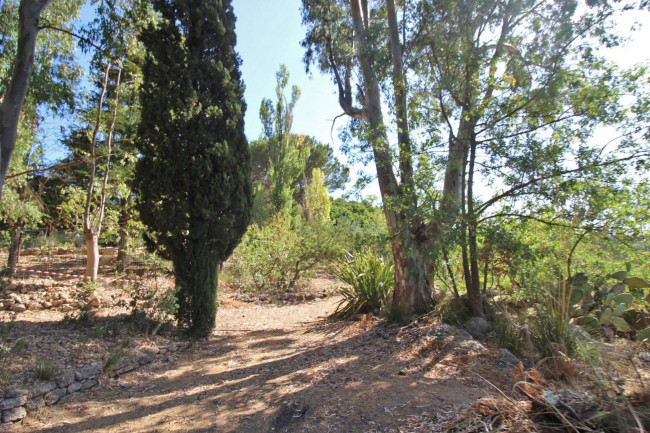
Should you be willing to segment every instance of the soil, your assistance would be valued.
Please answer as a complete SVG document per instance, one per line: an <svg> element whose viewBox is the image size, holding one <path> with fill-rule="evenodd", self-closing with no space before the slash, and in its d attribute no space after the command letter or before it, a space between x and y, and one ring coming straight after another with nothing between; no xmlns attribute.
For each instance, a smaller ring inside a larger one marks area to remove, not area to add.
<svg viewBox="0 0 650 433"><path fill-rule="evenodd" d="M75 394L70 401L31 413L19 424L1 425L0 429L12 432L398 432L439 432L480 397L500 395L496 388L511 389L510 371L495 361L495 347L486 347L472 340L467 344L458 344L455 334L438 334L439 323L423 321L411 326L391 325L368 314L349 321L327 319L340 299L331 295L336 285L332 279L323 277L312 279L303 291L293 295L257 296L243 295L227 288L222 290L216 328L209 339L194 342L187 351L161 363L113 379L106 377L100 386L87 392ZM0 314L5 331L11 320L11 332L3 334L7 345L23 337L28 348L12 358L12 381L29 382L37 359L48 359L64 370L93 362L103 364L113 349L128 340L129 346L138 348L163 344L172 337L149 337L136 327L127 307L124 293L107 285L96 289L103 303L89 322L63 320L66 313L51 310L27 311L14 316L4 310ZM79 289L75 282L25 276L24 284L40 287L42 291Z"/></svg>

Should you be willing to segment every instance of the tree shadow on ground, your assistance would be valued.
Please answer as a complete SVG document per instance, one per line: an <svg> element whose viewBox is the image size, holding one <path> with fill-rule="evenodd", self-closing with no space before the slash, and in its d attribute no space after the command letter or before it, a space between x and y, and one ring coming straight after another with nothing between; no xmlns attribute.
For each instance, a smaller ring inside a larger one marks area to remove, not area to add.
<svg viewBox="0 0 650 433"><path fill-rule="evenodd" d="M400 374L405 363L399 359L400 344L397 340L398 330L379 326L364 330L348 322L320 320L289 331L278 329L246 331L215 336L195 346L172 368L144 373L139 384L128 390L106 389L81 396L76 402L65 405L65 410L75 418L66 425L40 429L44 433L130 430L134 431L249 432L289 432L302 430L351 432L364 431L380 426L388 431L423 413L435 419L437 411L460 404L467 405L487 393L483 386L471 387L448 379L442 380L426 378L421 372L408 375ZM246 347L257 351L243 351Z"/></svg>

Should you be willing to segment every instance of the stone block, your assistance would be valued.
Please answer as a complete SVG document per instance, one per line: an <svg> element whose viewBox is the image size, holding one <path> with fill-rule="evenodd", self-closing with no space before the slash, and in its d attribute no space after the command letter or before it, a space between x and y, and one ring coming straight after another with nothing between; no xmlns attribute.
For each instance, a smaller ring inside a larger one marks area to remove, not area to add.
<svg viewBox="0 0 650 433"><path fill-rule="evenodd" d="M23 407L18 407L13 409L3 410L2 413L2 422L4 423L20 421L27 415L27 410Z"/></svg>
<svg viewBox="0 0 650 433"><path fill-rule="evenodd" d="M75 371L74 376L77 381L82 381L96 376L100 373L101 369L98 365L92 365Z"/></svg>
<svg viewBox="0 0 650 433"><path fill-rule="evenodd" d="M81 386L80 390L82 391L96 386L99 384L98 380L92 379L88 379L81 383Z"/></svg>
<svg viewBox="0 0 650 433"><path fill-rule="evenodd" d="M67 387L67 391L69 395L70 394L76 392L80 390L82 386L82 382L76 381Z"/></svg>
<svg viewBox="0 0 650 433"><path fill-rule="evenodd" d="M4 395L5 398L17 398L27 396L29 396L29 391L23 389L15 388L10 388L5 390Z"/></svg>
<svg viewBox="0 0 650 433"><path fill-rule="evenodd" d="M62 388L66 388L70 385L75 381L75 373L71 371L63 374L59 376L55 379L58 386L58 387Z"/></svg>
<svg viewBox="0 0 650 433"><path fill-rule="evenodd" d="M43 398L42 397L38 397L36 398L31 400L25 404L25 408L26 408L28 412L33 412L45 406L45 402Z"/></svg>
<svg viewBox="0 0 650 433"><path fill-rule="evenodd" d="M34 397L39 397L57 388L57 386L55 382L41 382L43 383L38 383L34 385L31 389L31 395Z"/></svg>
<svg viewBox="0 0 650 433"><path fill-rule="evenodd" d="M0 401L0 410L7 410L16 408L20 406L22 406L28 401L28 397L26 394L25 396L13 398L3 399L5 400Z"/></svg>
<svg viewBox="0 0 650 433"><path fill-rule="evenodd" d="M49 406L54 404L60 400L67 393L67 389L58 388L46 394L45 393L44 399L45 403Z"/></svg>

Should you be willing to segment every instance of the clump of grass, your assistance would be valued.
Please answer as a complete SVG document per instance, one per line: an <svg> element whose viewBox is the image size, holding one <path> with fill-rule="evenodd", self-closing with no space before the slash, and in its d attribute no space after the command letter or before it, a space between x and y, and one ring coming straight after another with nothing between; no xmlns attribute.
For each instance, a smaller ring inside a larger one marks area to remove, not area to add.
<svg viewBox="0 0 650 433"><path fill-rule="evenodd" d="M339 317L349 317L358 313L378 313L389 297L394 287L394 266L369 248L361 252L354 254L348 254L346 261L335 269L335 273L339 280L348 285L338 289L338 294L343 297L332 316Z"/></svg>
<svg viewBox="0 0 650 433"><path fill-rule="evenodd" d="M34 372L34 379L44 381L49 381L55 377L59 370L57 366L49 360L42 358L37 358L35 367Z"/></svg>
<svg viewBox="0 0 650 433"><path fill-rule="evenodd" d="M124 346L118 346L111 351L108 356L103 368L104 372L110 372L115 369L120 361L124 355Z"/></svg>

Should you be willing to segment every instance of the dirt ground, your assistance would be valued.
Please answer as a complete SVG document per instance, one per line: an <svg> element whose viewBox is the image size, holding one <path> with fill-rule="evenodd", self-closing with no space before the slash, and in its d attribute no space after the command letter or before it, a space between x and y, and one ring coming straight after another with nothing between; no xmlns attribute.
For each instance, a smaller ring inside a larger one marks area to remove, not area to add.
<svg viewBox="0 0 650 433"><path fill-rule="evenodd" d="M327 318L339 299L325 296L336 284L330 279L318 278L311 281L307 293L284 301L253 299L227 290L222 294L216 329L209 339L193 343L187 352L176 355L172 361L126 374L117 379L105 378L100 386L88 392L76 394L71 401L42 409L29 415L19 424L0 426L0 430L15 432L432 432L438 431L479 398L498 393L493 386L510 389L509 371L496 363L493 351L473 341L459 346L457 336L437 333L437 323L421 323L415 326L388 325L374 318L352 321L334 321ZM14 329L51 336L49 344L56 345L62 331L52 311L27 311L14 318ZM86 348L100 345L77 336L74 344L60 349L87 364L93 351ZM146 345L153 342L143 336L136 344ZM94 356L106 356L98 348ZM41 314L50 320L39 321Z"/></svg>

